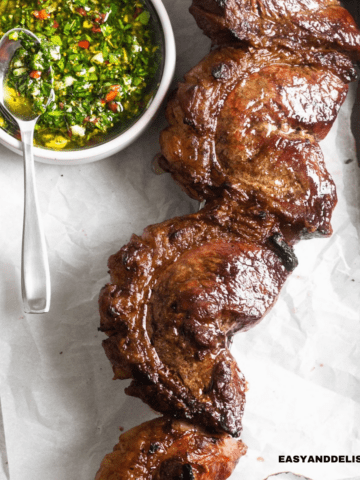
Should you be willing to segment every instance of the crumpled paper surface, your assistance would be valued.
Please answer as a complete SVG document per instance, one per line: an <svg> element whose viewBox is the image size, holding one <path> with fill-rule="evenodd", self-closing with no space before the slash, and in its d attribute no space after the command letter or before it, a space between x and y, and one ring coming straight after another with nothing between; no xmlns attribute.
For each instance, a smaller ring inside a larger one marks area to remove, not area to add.
<svg viewBox="0 0 360 480"><path fill-rule="evenodd" d="M195 211L198 206L179 189L168 175L156 176L151 171L151 159L159 151L158 134L166 124L162 110L150 129L134 144L118 154L97 163L76 167L36 164L37 186L48 246L52 284L52 304L50 313L42 315L23 315L20 289L20 267L23 201L23 171L20 157L0 145L0 220L1 224L0 273L1 290L0 307L0 391L4 429L0 428L0 479L23 480L92 480L104 455L111 451L120 434L119 427L127 429L155 416L140 400L124 396L123 391L128 382L112 381L112 370L101 346L104 335L97 331L99 320L97 301L100 288L108 281L107 258L129 240L133 232L140 234L146 225ZM232 478L236 480L263 480L270 475L285 471L301 474L314 480L359 480L360 465L355 463L279 463L279 455L360 455L360 264L359 245L360 223L360 173L356 160L349 119L354 93L354 86L330 135L323 145L328 167L337 185L339 200L333 219L334 233L331 239L304 241L295 248L300 263L283 289L278 302L261 324L248 332L236 336L232 350L249 383L242 438L249 448L247 456L241 460ZM209 51L209 40L203 36L188 11L189 0L165 0L165 4L173 24L177 45L177 65L175 83Z"/></svg>

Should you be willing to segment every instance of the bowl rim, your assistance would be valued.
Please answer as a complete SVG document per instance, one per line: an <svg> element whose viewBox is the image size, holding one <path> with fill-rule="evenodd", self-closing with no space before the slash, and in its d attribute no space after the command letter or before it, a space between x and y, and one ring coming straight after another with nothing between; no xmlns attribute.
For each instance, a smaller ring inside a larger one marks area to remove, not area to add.
<svg viewBox="0 0 360 480"><path fill-rule="evenodd" d="M35 159L43 163L58 164L72 164L87 163L99 160L107 157L127 147L138 138L155 116L159 109L169 89L175 70L176 50L174 34L168 14L161 0L147 0L154 8L159 18L164 38L164 56L163 69L158 89L150 105L136 122L122 133L107 142L95 146L77 150L54 150L41 148L34 146L33 151ZM0 143L22 156L22 143L0 128Z"/></svg>

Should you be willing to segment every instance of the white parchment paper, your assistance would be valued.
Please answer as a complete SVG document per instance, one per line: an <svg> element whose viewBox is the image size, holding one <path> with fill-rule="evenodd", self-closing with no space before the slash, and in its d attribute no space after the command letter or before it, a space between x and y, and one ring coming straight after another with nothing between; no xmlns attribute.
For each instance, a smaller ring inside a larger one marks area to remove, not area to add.
<svg viewBox="0 0 360 480"><path fill-rule="evenodd" d="M166 124L162 111L152 126L135 144L111 158L92 164L68 167L37 164L36 169L39 196L48 245L52 282L52 305L50 314L27 316L23 314L20 292L20 263L23 199L23 174L21 158L0 145L0 286L0 393L5 436L0 425L0 479L23 480L92 480L105 453L111 451L120 434L119 427L129 428L155 416L140 400L124 396L123 391L128 382L112 381L112 370L101 346L104 335L96 331L99 324L97 299L100 288L108 281L107 258L129 240L133 232L140 234L146 225L196 210L198 205L179 190L169 175L155 176L151 171L150 162L159 149L158 134ZM360 176L348 119L354 95L353 89L331 133L323 145L328 167L337 185L339 200L333 219L334 233L332 239L305 241L296 247L300 264L288 281L275 307L259 326L235 338L233 352L249 383L242 440L249 446L248 455L241 460L232 478L236 480L262 480L274 473L286 471L302 474L314 480L360 480L360 463L315 464L311 463L279 464L279 455L360 455L360 319L359 190ZM165 0L175 33L177 45L177 65L175 83L209 51L209 40L203 36L188 11L189 0Z"/></svg>

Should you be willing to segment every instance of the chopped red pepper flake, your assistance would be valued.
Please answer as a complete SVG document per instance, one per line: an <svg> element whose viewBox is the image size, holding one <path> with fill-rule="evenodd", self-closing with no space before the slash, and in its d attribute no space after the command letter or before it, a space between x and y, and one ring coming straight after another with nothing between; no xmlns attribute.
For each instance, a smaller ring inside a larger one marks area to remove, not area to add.
<svg viewBox="0 0 360 480"><path fill-rule="evenodd" d="M69 128L67 132L70 138L72 137L72 130L70 129Z"/></svg>
<svg viewBox="0 0 360 480"><path fill-rule="evenodd" d="M59 24L55 19L54 22L52 26L53 28L57 29L59 26Z"/></svg>
<svg viewBox="0 0 360 480"><path fill-rule="evenodd" d="M134 19L138 17L143 11L143 9L139 7L136 7L134 12L133 17Z"/></svg>
<svg viewBox="0 0 360 480"><path fill-rule="evenodd" d="M110 102L115 99L120 89L120 85L112 85L110 88L110 92L106 94L105 98L106 102Z"/></svg>
<svg viewBox="0 0 360 480"><path fill-rule="evenodd" d="M97 23L100 24L104 23L106 18L107 14L103 13L99 13L99 17L97 17L93 20Z"/></svg>
<svg viewBox="0 0 360 480"><path fill-rule="evenodd" d="M118 111L118 106L116 102L110 102L108 105L108 106L110 109L111 110L115 113Z"/></svg>
<svg viewBox="0 0 360 480"><path fill-rule="evenodd" d="M78 46L84 49L88 49L90 44L91 43L87 40L82 40L78 42Z"/></svg>
<svg viewBox="0 0 360 480"><path fill-rule="evenodd" d="M100 101L102 104L106 104L106 101L103 99L102 99Z"/></svg>
<svg viewBox="0 0 360 480"><path fill-rule="evenodd" d="M86 10L82 7L78 7L77 9L76 7L76 12L83 16L87 16L87 14Z"/></svg>
<svg viewBox="0 0 360 480"><path fill-rule="evenodd" d="M101 33L101 28L99 27L94 27L96 26L92 27L92 32L95 33Z"/></svg>
<svg viewBox="0 0 360 480"><path fill-rule="evenodd" d="M60 109L64 109L64 103L63 102L59 102L59 105Z"/></svg>
<svg viewBox="0 0 360 480"><path fill-rule="evenodd" d="M50 14L45 11L47 10L43 9L39 11L33 11L32 13L35 17L35 18L43 20L50 18Z"/></svg>
<svg viewBox="0 0 360 480"><path fill-rule="evenodd" d="M31 71L29 75L32 78L37 79L41 77L41 71L39 71L33 70L35 71Z"/></svg>
<svg viewBox="0 0 360 480"><path fill-rule="evenodd" d="M106 102L110 102L116 98L117 94L117 92L115 91L110 91L112 92L107 93L105 98Z"/></svg>

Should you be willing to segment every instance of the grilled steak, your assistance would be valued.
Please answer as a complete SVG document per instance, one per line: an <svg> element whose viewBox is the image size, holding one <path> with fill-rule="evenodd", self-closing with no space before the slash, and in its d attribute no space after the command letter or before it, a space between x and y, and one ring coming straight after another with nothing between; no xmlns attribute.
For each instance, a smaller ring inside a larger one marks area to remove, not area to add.
<svg viewBox="0 0 360 480"><path fill-rule="evenodd" d="M121 435L112 453L106 455L96 476L95 480L199 480L224 480L230 476L239 458L246 453L246 446L240 441L236 441L227 435L209 434L202 429L187 423L178 421L168 418L159 418L140 425Z"/></svg>
<svg viewBox="0 0 360 480"><path fill-rule="evenodd" d="M357 77L352 61L360 59L360 34L351 16L334 0L194 0L191 10L201 28L218 46L187 74L169 100L166 113L169 125L161 134L161 164L191 197L206 201L206 206L196 214L176 218L146 228L141 237L135 236L109 260L111 282L102 289L99 300L102 330L108 337L103 344L117 379L133 379L126 393L140 398L154 409L169 417L144 424L121 436L119 445L104 460L95 480L140 478L146 480L227 479L246 447L227 436L239 437L245 400L245 380L229 350L233 333L247 330L258 323L274 304L289 274L298 264L292 245L302 238L331 235L331 216L337 200L335 186L325 165L319 142L327 135L347 94L348 84ZM191 425L168 418L183 419Z"/></svg>
<svg viewBox="0 0 360 480"><path fill-rule="evenodd" d="M293 51L305 47L329 47L335 50L346 53L354 60L360 60L360 34L352 17L348 11L341 7L339 0L194 0L190 9L198 25L211 40L217 45L228 43L240 43L258 48L265 47L285 47Z"/></svg>

